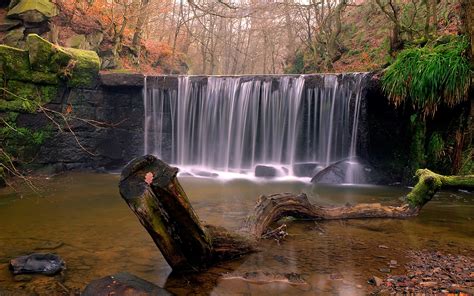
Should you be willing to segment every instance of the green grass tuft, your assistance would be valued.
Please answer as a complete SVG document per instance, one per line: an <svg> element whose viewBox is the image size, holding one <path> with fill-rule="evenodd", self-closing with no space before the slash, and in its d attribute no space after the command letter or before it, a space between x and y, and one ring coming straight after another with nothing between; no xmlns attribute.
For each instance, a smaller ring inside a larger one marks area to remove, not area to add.
<svg viewBox="0 0 474 296"><path fill-rule="evenodd" d="M406 102L411 104L425 116L435 114L439 106L443 103L451 107L467 99L467 93L469 88L471 71L469 62L466 53L469 45L465 37L461 36L456 38L452 38L450 42L433 46L427 46L420 48L411 48L401 51L398 55L394 63L387 68L382 79L383 88L392 103L396 106L398 106Z"/></svg>

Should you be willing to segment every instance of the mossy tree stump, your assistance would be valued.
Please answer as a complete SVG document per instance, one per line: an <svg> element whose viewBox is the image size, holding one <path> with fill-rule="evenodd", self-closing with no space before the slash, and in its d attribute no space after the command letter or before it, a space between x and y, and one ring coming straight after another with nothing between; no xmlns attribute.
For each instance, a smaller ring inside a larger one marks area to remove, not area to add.
<svg viewBox="0 0 474 296"><path fill-rule="evenodd" d="M223 228L211 226L205 226L200 222L176 176L178 169L170 166L151 155L147 155L135 159L126 166L122 173L119 187L120 194L148 232L173 270L186 271L194 271L206 268L219 261L232 259L255 250L251 242L242 237L228 232Z"/></svg>

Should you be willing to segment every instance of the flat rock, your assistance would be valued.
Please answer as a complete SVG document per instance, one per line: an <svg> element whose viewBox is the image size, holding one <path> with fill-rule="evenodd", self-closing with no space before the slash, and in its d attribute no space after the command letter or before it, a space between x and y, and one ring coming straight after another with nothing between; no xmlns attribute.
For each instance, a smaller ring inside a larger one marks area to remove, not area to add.
<svg viewBox="0 0 474 296"><path fill-rule="evenodd" d="M140 87L144 86L144 77L142 74L124 73L116 73L110 72L112 73L100 73L100 80L102 85L107 86L133 86Z"/></svg>
<svg viewBox="0 0 474 296"><path fill-rule="evenodd" d="M38 274L53 275L58 273L65 268L65 263L61 257L55 254L47 253L34 253L32 254L18 257L11 260L9 267L11 271L14 275L25 274L32 274L36 273Z"/></svg>
<svg viewBox="0 0 474 296"><path fill-rule="evenodd" d="M107 296L112 295L116 296L137 295L143 296L152 295L173 295L173 294L154 284L129 273L124 272L104 277L93 281L88 284L82 294L84 296Z"/></svg>
<svg viewBox="0 0 474 296"><path fill-rule="evenodd" d="M254 173L256 177L264 177L269 178L278 176L278 172L279 173L277 168L271 166L261 165L257 165L255 168L255 173Z"/></svg>
<svg viewBox="0 0 474 296"><path fill-rule="evenodd" d="M19 20L14 20L5 18L0 21L0 32L5 32L15 27L20 25L21 23L21 21Z"/></svg>

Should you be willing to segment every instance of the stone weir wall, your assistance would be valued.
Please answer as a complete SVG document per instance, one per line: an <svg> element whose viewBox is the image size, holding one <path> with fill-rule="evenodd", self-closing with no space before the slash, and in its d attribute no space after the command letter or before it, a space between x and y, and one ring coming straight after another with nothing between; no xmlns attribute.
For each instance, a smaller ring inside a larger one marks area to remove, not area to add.
<svg viewBox="0 0 474 296"><path fill-rule="evenodd" d="M59 122L62 127L61 131L43 112L20 114L17 120L17 125L35 130L49 128L49 136L39 148L37 153L31 163L49 173L67 170L89 169L103 171L109 171L118 170L134 157L142 154L144 150L143 144L144 113L143 98L144 76L140 74L100 73L94 85L85 87L61 87L55 98L45 105L46 108L59 112L68 118L69 127L63 122ZM153 89L178 90L178 78L174 76L147 77L147 89ZM359 137L358 150L363 158L367 156L369 141L368 122L363 120L359 124ZM305 88L321 82L321 76L315 75L308 75L305 79ZM360 119L366 118L367 101L362 100ZM272 79L272 76L251 76L243 79ZM192 76L192 80L202 80L205 84L206 77Z"/></svg>
<svg viewBox="0 0 474 296"><path fill-rule="evenodd" d="M91 88L61 88L56 97L44 107L62 113L67 119L67 125L61 117L57 121L62 126L61 130L42 112L31 114L21 114L17 120L18 126L27 127L34 129L49 129L49 136L40 147L32 163L48 173L52 173L67 170L81 170L86 169L102 171L118 170L134 157L138 156L143 150L143 103L142 99L143 87L143 75L100 74L96 85Z"/></svg>

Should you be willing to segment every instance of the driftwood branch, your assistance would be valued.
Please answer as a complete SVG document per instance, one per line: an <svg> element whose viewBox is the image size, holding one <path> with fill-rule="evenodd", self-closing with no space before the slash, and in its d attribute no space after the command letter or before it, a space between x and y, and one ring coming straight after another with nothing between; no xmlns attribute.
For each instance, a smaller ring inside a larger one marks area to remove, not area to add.
<svg viewBox="0 0 474 296"><path fill-rule="evenodd" d="M415 186L399 205L395 206L383 205L379 203L364 203L355 205L341 206L319 206L311 204L305 194L296 195L289 193L277 194L266 196L260 196L253 214L247 219L246 226L249 232L257 239L262 237L272 224L284 217L289 216L306 219L315 220L351 219L370 218L404 218L416 216L425 204L430 201L438 190L442 188L464 188L469 189L474 188L474 175L462 176L445 176L437 174L427 169L420 169L415 173L419 180Z"/></svg>
<svg viewBox="0 0 474 296"><path fill-rule="evenodd" d="M287 216L304 219L321 220L368 218L405 218L417 215L424 205L431 200L435 193L442 187L474 188L474 176L443 176L424 169L416 171L419 181L413 189L398 206L387 206L379 203L361 204L346 206L320 206L311 204L305 194L298 195L287 193L262 196L258 199L254 212L247 220L245 229L253 240L251 241L236 234L231 233L220 227L204 225L200 222L176 176L178 169L170 166L150 154L135 159L124 168L119 185L121 195L149 233L167 261L174 270L200 270L218 262L235 258L247 253L255 251L254 242L266 235L272 224Z"/></svg>

